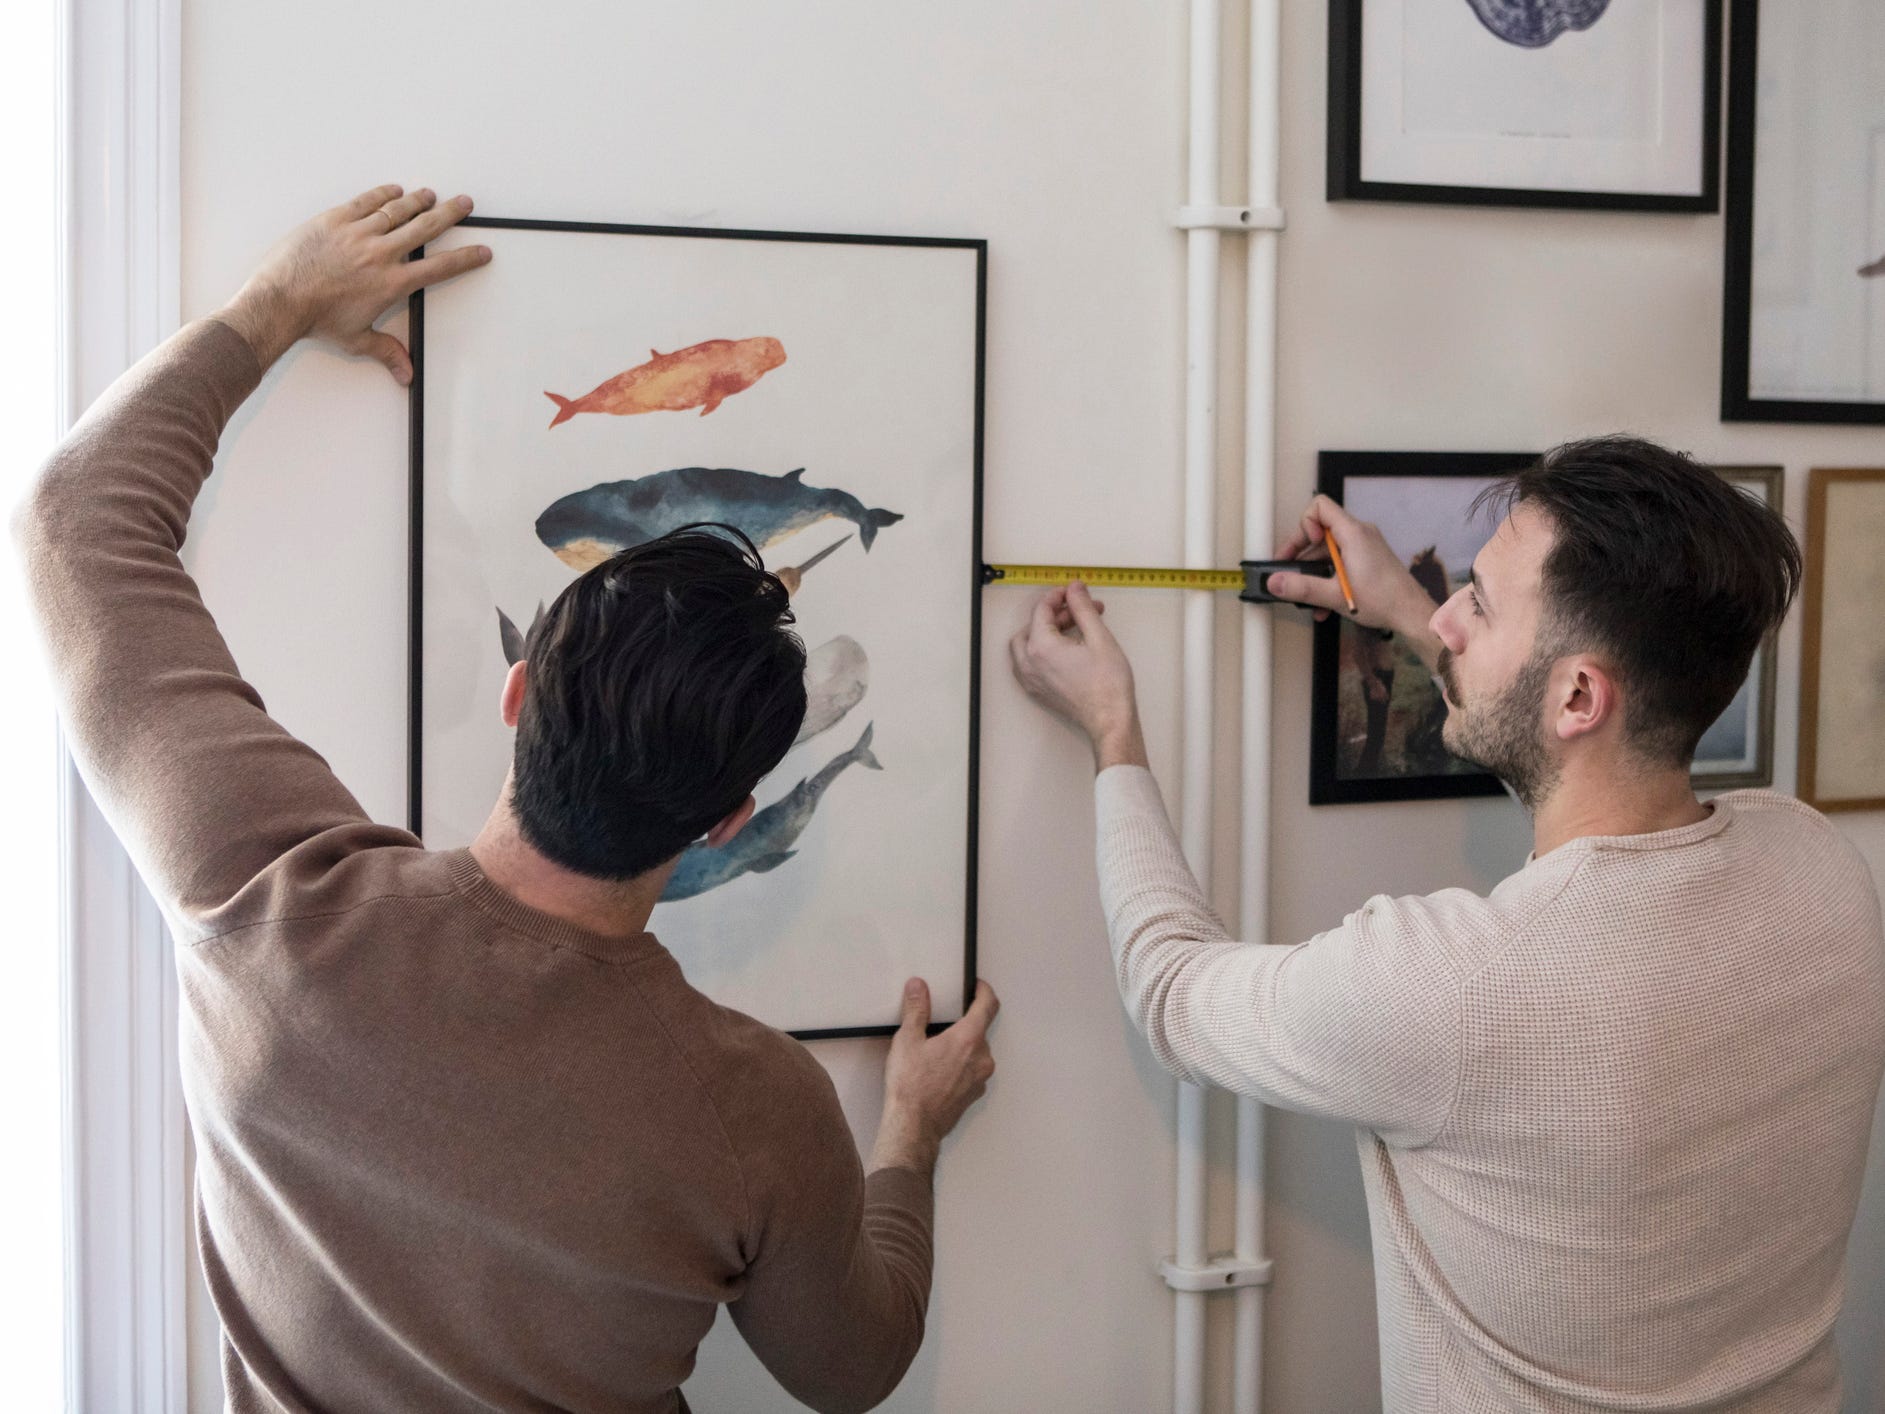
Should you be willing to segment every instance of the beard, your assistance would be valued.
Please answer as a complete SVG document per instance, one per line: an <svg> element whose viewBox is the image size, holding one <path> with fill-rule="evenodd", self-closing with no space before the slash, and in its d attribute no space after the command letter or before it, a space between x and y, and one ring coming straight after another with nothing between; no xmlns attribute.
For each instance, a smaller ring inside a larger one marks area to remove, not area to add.
<svg viewBox="0 0 1885 1414"><path fill-rule="evenodd" d="M1468 706L1459 689L1452 652L1442 648L1437 668L1451 706L1442 731L1443 744L1456 756L1491 771L1508 784L1527 809L1535 811L1557 783L1559 766L1547 746L1540 713L1555 654L1536 650L1505 688Z"/></svg>

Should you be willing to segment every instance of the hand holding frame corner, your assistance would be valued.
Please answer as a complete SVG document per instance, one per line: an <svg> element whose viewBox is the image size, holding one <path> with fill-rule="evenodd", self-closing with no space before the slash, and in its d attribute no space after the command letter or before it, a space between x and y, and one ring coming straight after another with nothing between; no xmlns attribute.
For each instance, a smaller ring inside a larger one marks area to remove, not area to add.
<svg viewBox="0 0 1885 1414"><path fill-rule="evenodd" d="M406 348L395 337L373 327L374 321L410 294L488 262L491 253L485 246L466 246L415 261L408 256L458 222L472 210L471 198L462 195L442 204L429 188L406 194L395 184L370 190L305 222L279 241L218 317L248 340L264 370L301 337L313 337L354 355L376 358L402 386L411 383L412 367Z"/></svg>

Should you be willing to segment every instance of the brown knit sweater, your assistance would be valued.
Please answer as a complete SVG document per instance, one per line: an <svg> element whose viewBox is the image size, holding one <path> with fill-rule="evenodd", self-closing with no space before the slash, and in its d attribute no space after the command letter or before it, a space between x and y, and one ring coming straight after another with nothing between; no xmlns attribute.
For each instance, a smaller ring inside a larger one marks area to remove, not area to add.
<svg viewBox="0 0 1885 1414"><path fill-rule="evenodd" d="M205 1270L222 1326L229 1407L237 1411L670 1411L720 1305L790 1393L819 1409L867 1409L894 1388L921 1341L930 1276L931 1191L926 1177L898 1168L864 1175L827 1076L799 1044L698 994L655 938L594 936L518 903L487 880L467 851L427 852L409 832L372 823L318 755L275 724L238 671L177 554L224 425L261 376L250 346L223 323L192 324L119 380L57 450L15 521L75 758L175 930L183 996L182 1071L198 1155L198 1225ZM275 567L318 580L320 567Z"/></svg>

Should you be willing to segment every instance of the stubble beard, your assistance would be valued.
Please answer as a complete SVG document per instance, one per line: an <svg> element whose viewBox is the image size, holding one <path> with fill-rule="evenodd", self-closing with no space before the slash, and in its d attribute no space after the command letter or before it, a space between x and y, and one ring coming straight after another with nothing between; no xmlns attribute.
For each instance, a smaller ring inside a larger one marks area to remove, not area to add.
<svg viewBox="0 0 1885 1414"><path fill-rule="evenodd" d="M1540 711L1556 654L1538 649L1503 690L1469 709L1459 689L1452 654L1443 648L1438 667L1451 706L1442 730L1442 742L1453 755L1491 771L1508 784L1528 810L1536 811L1558 782L1559 767L1546 745Z"/></svg>

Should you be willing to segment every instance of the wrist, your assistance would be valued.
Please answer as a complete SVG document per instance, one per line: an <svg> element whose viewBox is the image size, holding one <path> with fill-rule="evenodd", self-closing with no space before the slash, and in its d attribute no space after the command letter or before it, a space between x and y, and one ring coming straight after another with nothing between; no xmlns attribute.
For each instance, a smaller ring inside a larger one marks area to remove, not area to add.
<svg viewBox="0 0 1885 1414"><path fill-rule="evenodd" d="M887 1107L884 1113L872 1151L869 1167L871 1171L887 1168L907 1168L926 1175L933 1173L939 1155L940 1139L917 1117L895 1107Z"/></svg>
<svg viewBox="0 0 1885 1414"><path fill-rule="evenodd" d="M1147 766L1148 762L1142 729L1135 710L1125 721L1105 726L1091 734L1097 771L1103 771L1114 765L1130 765Z"/></svg>
<svg viewBox="0 0 1885 1414"><path fill-rule="evenodd" d="M264 372L306 333L306 321L299 316L293 301L272 285L252 279L217 313L216 318L233 329L248 342Z"/></svg>

